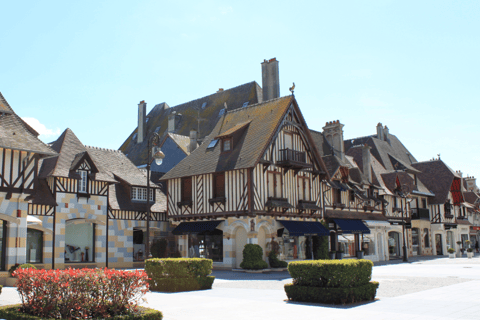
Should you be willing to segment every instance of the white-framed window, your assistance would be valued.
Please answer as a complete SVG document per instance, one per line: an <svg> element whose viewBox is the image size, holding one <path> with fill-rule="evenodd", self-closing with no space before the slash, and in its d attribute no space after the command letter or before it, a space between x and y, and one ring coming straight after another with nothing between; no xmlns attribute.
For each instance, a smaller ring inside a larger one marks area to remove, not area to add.
<svg viewBox="0 0 480 320"><path fill-rule="evenodd" d="M78 192L83 193L87 193L87 186L88 176L88 172L84 170L79 170L80 178L80 179L78 182Z"/></svg>
<svg viewBox="0 0 480 320"><path fill-rule="evenodd" d="M132 186L131 198L132 200L143 201L147 201L147 188L133 187ZM153 202L153 195L154 189L152 188L150 188L150 201Z"/></svg>

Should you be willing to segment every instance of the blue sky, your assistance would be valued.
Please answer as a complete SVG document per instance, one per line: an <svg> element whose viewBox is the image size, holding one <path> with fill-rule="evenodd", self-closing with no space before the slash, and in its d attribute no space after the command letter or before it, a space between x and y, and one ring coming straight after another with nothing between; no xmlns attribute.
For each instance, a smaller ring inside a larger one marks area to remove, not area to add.
<svg viewBox="0 0 480 320"><path fill-rule="evenodd" d="M218 1L115 1L3 1L0 7L0 90L17 113L31 122L37 121L44 141L53 141L67 127L71 128L84 144L117 149L136 126L137 104L145 99L149 111L156 103L165 102L172 106L214 93L219 88L227 89L254 80L261 84L261 61L275 57L280 61L281 95L287 95L293 81L296 85L295 95L310 128L321 131L326 121L339 120L344 124L345 139L374 134L377 122L387 125L420 162L439 155L448 165L469 175L480 176L478 142L480 51L480 1L244 1L240 2Z"/></svg>

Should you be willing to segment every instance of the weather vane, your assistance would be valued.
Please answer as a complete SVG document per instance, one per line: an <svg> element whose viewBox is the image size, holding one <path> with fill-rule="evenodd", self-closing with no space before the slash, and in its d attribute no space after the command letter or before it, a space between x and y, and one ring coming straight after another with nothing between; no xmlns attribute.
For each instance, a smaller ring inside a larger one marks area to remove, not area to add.
<svg viewBox="0 0 480 320"><path fill-rule="evenodd" d="M292 94L293 96L294 93L295 85L294 81L292 87L289 88L289 90Z"/></svg>

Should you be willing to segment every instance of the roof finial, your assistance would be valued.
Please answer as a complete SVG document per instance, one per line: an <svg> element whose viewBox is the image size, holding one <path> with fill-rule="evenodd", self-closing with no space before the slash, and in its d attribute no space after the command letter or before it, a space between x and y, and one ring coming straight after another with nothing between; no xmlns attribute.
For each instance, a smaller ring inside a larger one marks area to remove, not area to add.
<svg viewBox="0 0 480 320"><path fill-rule="evenodd" d="M294 81L292 87L289 88L289 90L292 94L293 96L294 94L295 84Z"/></svg>

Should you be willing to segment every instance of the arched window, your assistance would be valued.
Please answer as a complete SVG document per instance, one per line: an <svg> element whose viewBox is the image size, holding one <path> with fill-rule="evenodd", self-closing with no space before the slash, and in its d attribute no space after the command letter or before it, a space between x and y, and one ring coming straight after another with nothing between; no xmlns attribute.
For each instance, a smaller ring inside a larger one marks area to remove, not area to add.
<svg viewBox="0 0 480 320"><path fill-rule="evenodd" d="M27 249L26 247L27 261L29 263L42 263L43 259L43 232L39 230L28 228L27 231Z"/></svg>
<svg viewBox="0 0 480 320"><path fill-rule="evenodd" d="M428 228L424 228L424 239L425 247L430 247L429 235Z"/></svg>

